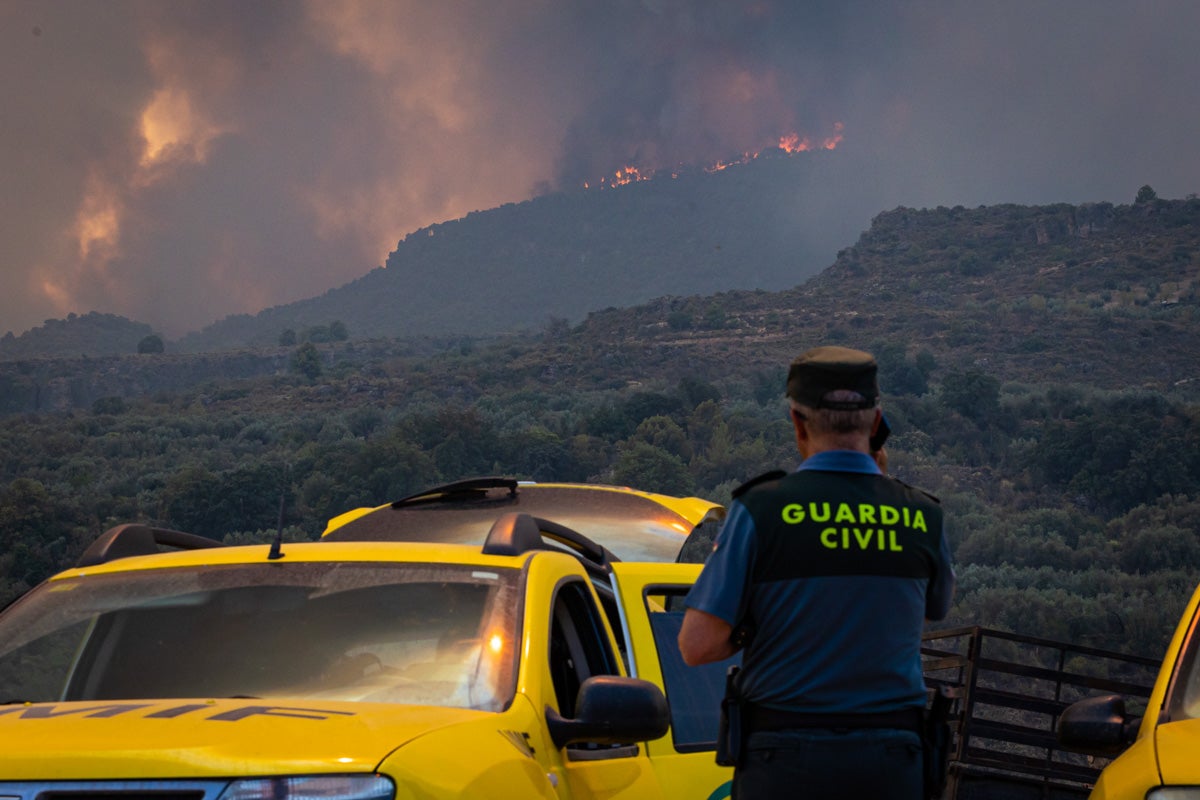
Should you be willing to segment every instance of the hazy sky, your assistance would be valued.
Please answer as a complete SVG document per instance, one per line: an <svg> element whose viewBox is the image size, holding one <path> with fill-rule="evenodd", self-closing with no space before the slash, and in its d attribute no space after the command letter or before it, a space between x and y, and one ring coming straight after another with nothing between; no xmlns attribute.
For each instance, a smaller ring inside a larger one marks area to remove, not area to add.
<svg viewBox="0 0 1200 800"><path fill-rule="evenodd" d="M799 220L832 254L853 242L877 212L896 207L1131 200L1144 183L1170 199L1200 192L1200 4L1194 0L448 0L286 0L0 0L0 331L23 332L49 318L96 311L123 314L175 337L222 317L321 294L381 265L406 232L555 189L594 185L623 167L664 168L678 163L707 164L777 145L789 133L808 140L830 178L820 212Z"/></svg>

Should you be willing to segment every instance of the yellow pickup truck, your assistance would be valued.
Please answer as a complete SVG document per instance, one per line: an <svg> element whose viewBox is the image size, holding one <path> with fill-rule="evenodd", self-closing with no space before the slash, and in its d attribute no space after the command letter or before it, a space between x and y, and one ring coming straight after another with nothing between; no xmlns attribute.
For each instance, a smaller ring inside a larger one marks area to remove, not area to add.
<svg viewBox="0 0 1200 800"><path fill-rule="evenodd" d="M318 542L225 547L209 538L134 524L110 529L85 552L78 565L36 587L0 614L0 798L104 797L108 800L406 800L451 798L716 799L729 797L729 770L716 766L713 753L724 667L686 668L675 647L683 596L701 569L698 563L672 563L690 536L706 539L724 511L696 498L675 499L613 487L532 485L490 478L460 483L334 519Z"/></svg>

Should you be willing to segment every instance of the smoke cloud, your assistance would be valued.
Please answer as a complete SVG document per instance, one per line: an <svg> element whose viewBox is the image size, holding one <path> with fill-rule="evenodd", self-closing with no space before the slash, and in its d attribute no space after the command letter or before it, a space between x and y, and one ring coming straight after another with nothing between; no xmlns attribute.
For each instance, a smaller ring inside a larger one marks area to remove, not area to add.
<svg viewBox="0 0 1200 800"><path fill-rule="evenodd" d="M1200 5L1188 0L1071 0L999 3L752 0L458 0L451 2L241 0L14 0L0 6L0 331L22 332L48 318L95 310L126 315L175 337L232 313L247 313L322 293L379 266L406 232L547 191L594 185L628 166L644 170L708 164L778 145L784 135L810 139L827 180L796 215L796 226L832 255L855 240L876 213L897 206L1108 201L1129 202L1144 183L1170 198L1200 191L1199 110L1192 83L1200 71Z"/></svg>

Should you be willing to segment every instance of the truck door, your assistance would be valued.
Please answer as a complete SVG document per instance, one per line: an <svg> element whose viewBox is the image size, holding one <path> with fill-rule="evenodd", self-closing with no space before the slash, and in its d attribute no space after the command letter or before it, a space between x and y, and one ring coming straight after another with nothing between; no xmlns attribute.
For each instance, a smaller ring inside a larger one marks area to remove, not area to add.
<svg viewBox="0 0 1200 800"><path fill-rule="evenodd" d="M578 690L583 681L595 675L622 675L620 663L612 645L612 635L589 584L581 578L560 583L555 590L551 610L549 645L550 680L559 713L566 717L574 717ZM560 750L562 773L572 800L590 800L594 798L609 800L656 800L664 796L656 775L648 760L645 743L631 742L620 745L571 744Z"/></svg>
<svg viewBox="0 0 1200 800"><path fill-rule="evenodd" d="M699 574L700 564L613 563L612 568L628 644L631 675L659 684L666 695L671 712L671 730L667 736L647 744L650 759L662 785L671 786L671 796L699 800L722 800L730 797L732 769L715 765L715 752L720 706L728 666L740 662L740 654L727 661L695 667L685 666L676 642L684 613L683 598Z"/></svg>

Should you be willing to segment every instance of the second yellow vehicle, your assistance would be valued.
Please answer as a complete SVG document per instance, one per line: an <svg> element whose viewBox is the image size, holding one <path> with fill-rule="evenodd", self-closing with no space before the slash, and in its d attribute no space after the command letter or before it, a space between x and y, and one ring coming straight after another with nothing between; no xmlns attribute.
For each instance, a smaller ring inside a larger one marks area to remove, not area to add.
<svg viewBox="0 0 1200 800"><path fill-rule="evenodd" d="M1063 712L1058 729L1059 740L1065 747L1099 756L1118 756L1103 770L1090 795L1091 800L1127 799L1150 800L1200 800L1200 633L1200 587L1196 587L1170 642L1144 713L1135 715L1128 712L1125 698L1118 695L1106 695L1079 700Z"/></svg>

